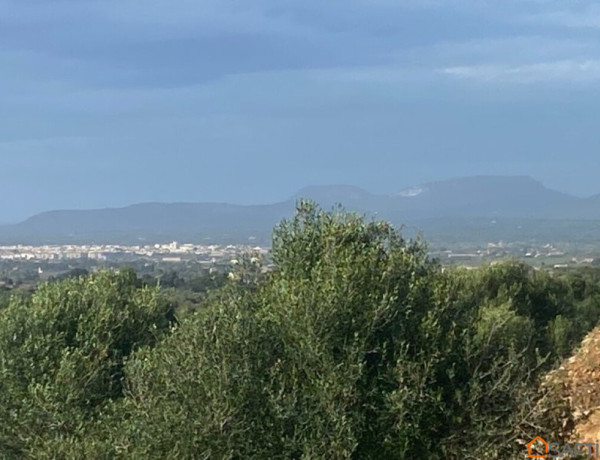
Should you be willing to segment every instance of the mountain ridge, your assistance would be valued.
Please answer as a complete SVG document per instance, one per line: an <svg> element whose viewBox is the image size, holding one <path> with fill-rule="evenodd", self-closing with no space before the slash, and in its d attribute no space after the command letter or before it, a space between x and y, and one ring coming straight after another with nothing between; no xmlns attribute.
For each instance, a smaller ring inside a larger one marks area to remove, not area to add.
<svg viewBox="0 0 600 460"><path fill-rule="evenodd" d="M443 231L443 220L452 221L454 226L462 222L491 219L558 220L574 220L589 221L600 220L600 194L585 198L580 198L548 188L538 181L528 176L474 176L424 183L389 194L376 194L352 185L315 185L303 188L287 199L273 204L246 205L218 202L174 202L170 203L152 202L134 204L122 207L82 210L56 210L39 213L17 224L0 226L0 244L15 243L66 241L82 242L99 241L185 239L197 240L201 239L241 241L257 235L267 239L275 223L293 214L297 200L304 198L312 199L327 209L339 203L349 210L388 220L397 225L408 224L415 226L418 222L439 221Z"/></svg>

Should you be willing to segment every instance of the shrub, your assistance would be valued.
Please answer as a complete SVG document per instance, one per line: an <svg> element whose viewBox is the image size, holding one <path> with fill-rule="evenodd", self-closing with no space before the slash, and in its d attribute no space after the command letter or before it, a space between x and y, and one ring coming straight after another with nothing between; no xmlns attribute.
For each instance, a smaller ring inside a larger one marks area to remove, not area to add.
<svg viewBox="0 0 600 460"><path fill-rule="evenodd" d="M0 312L0 450L24 455L33 452L35 446L56 440L62 440L81 432L87 423L103 410L105 403L123 397L123 368L125 359L137 348L154 344L169 327L166 305L156 289L138 289L131 273L118 273L104 272L85 278L77 278L41 285L29 300L13 298L9 306Z"/></svg>

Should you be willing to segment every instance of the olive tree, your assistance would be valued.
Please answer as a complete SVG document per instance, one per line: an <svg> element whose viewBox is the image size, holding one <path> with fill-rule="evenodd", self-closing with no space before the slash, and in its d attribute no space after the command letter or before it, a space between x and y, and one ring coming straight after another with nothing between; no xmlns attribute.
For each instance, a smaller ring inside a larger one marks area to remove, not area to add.
<svg viewBox="0 0 600 460"><path fill-rule="evenodd" d="M107 403L123 397L123 368L125 360L135 349L154 344L170 326L166 316L169 307L155 288L138 288L135 276L130 272L103 272L87 277L82 277L41 285L29 299L13 298L8 307L0 311L0 451L17 455L33 455L35 448L53 440L62 440L82 433L87 424L102 412Z"/></svg>

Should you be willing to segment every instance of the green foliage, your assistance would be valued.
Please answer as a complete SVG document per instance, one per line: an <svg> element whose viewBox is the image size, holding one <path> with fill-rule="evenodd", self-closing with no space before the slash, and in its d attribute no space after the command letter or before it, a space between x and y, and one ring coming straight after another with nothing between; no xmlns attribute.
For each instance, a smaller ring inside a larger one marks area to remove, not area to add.
<svg viewBox="0 0 600 460"><path fill-rule="evenodd" d="M350 458L360 446L366 452L367 444L385 455L392 446L378 448L394 430L393 422L380 420L382 408L388 405L379 386L394 384L396 357L403 348L394 346L394 341L409 341L412 321L416 326L424 312L422 300L426 295L428 276L437 268L428 261L422 244L407 245L388 224L365 223L360 217L319 212L312 206L303 207L294 221L284 223L276 230L273 254L277 266L260 289L246 289L247 281L256 279L251 264L242 263L233 275L236 280L200 313L191 318L159 346L130 361L127 368L129 397L127 401L133 422L119 432L138 441L128 450L129 455L175 456L209 458L288 458L305 457Z"/></svg>
<svg viewBox="0 0 600 460"><path fill-rule="evenodd" d="M516 458L524 452L517 440L529 437L540 378L570 351L599 319L597 279L559 278L513 261L473 270L458 269L444 270L427 256L427 247L420 241L407 241L386 222L373 222L339 211L325 213L311 203L302 202L295 217L278 225L273 235L273 269L266 275L254 256L241 257L225 283L223 277L214 280L220 288L202 297L202 308L193 309L175 327L169 328L167 307L156 288L143 287L133 272L107 273L42 286L30 300L13 299L0 316L0 450L38 458L373 458ZM173 287L188 282L169 272L163 280ZM214 282L206 278L194 281L200 290Z"/></svg>
<svg viewBox="0 0 600 460"><path fill-rule="evenodd" d="M577 332L575 328L577 325L562 315L559 315L549 323L548 328L549 339L551 347L556 355L562 358L567 356L576 344Z"/></svg>
<svg viewBox="0 0 600 460"><path fill-rule="evenodd" d="M207 269L204 273L195 275L187 282L185 287L195 293L203 293L220 288L225 284L227 278L225 273L219 272L210 273Z"/></svg>
<svg viewBox="0 0 600 460"><path fill-rule="evenodd" d="M49 442L62 440L81 433L88 421L102 413L105 403L123 397L122 385L124 360L137 348L154 344L169 326L166 315L166 306L156 289L138 289L131 273L113 273L105 272L86 278L74 278L61 282L42 285L29 300L14 298L8 307L0 312L0 450L24 455Z"/></svg>
<svg viewBox="0 0 600 460"><path fill-rule="evenodd" d="M11 292L9 291L4 291L0 290L0 310L1 310L7 307L10 301L11 296Z"/></svg>
<svg viewBox="0 0 600 460"><path fill-rule="evenodd" d="M89 271L83 268L74 268L54 278L50 278L50 280L48 281L63 280L73 278L85 277L89 275Z"/></svg>

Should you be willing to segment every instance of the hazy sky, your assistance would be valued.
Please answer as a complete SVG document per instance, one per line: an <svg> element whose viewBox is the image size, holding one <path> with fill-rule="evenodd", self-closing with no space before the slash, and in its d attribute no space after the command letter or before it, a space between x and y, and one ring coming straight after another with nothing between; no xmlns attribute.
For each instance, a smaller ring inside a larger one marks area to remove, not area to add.
<svg viewBox="0 0 600 460"><path fill-rule="evenodd" d="M15 221L41 210L122 205L142 201L195 201L270 202L283 199L308 184L349 183L377 192L391 192L420 182L473 174L528 174L555 188L580 195L600 192L600 6L588 1L502 0L252 0L0 0L0 222Z"/></svg>

